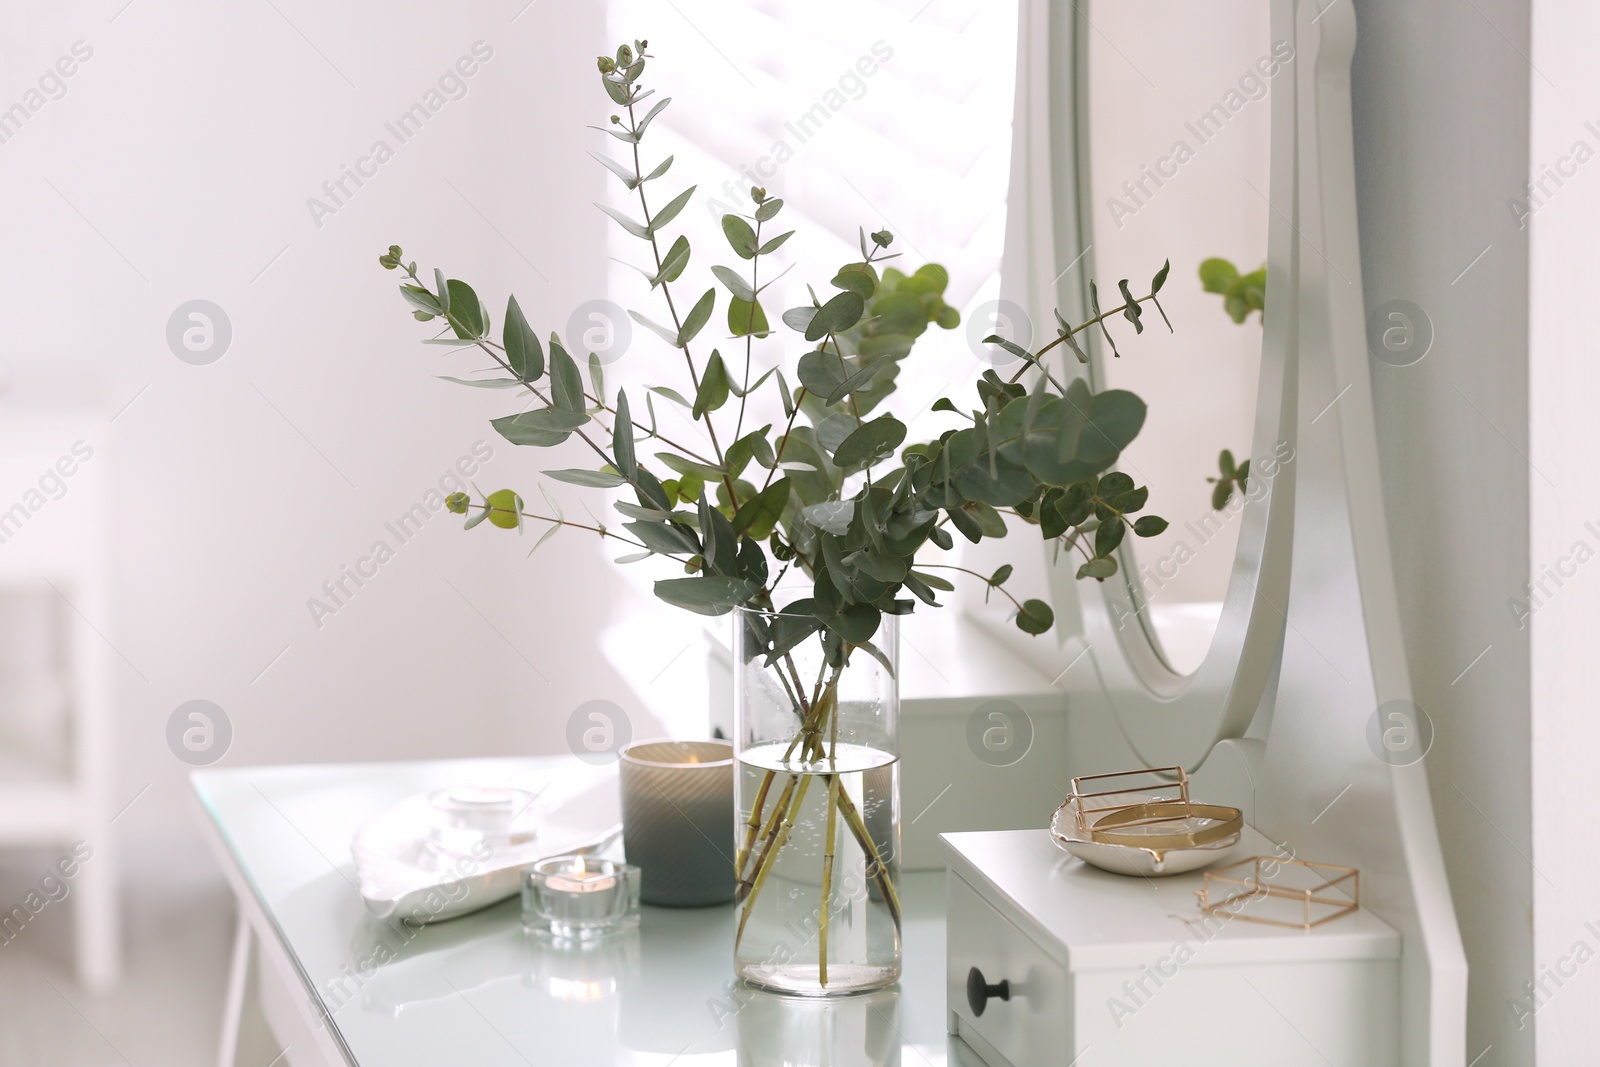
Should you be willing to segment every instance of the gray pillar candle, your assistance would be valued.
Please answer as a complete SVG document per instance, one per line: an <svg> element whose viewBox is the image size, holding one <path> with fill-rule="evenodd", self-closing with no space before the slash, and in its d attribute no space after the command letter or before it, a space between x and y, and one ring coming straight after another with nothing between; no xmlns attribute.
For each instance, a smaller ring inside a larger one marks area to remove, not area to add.
<svg viewBox="0 0 1600 1067"><path fill-rule="evenodd" d="M671 906L701 906L730 902L734 896L734 775L731 745L723 742L658 740L634 743L623 750L620 758L624 843L627 862L642 869L641 901L649 904Z"/></svg>

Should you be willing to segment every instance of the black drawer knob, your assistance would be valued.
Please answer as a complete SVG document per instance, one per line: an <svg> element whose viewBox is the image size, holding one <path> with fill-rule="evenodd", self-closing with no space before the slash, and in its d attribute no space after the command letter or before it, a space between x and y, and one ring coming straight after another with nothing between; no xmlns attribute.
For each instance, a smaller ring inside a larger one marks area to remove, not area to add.
<svg viewBox="0 0 1600 1067"><path fill-rule="evenodd" d="M979 968L973 967L969 972L967 980L967 1001L975 1017L982 1016L990 998L995 998L1004 1001L1009 1001L1011 997L1010 982L1004 979L994 984L988 984Z"/></svg>

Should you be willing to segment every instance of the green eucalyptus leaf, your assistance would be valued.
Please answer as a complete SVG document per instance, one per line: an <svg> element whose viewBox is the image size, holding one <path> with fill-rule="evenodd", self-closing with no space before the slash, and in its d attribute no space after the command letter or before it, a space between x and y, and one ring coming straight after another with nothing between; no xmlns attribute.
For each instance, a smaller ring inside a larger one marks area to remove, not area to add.
<svg viewBox="0 0 1600 1067"><path fill-rule="evenodd" d="M1123 472L1111 472L1100 478L1097 490L1098 495L1103 499L1109 500L1133 490L1135 485L1134 481L1131 476Z"/></svg>
<svg viewBox="0 0 1600 1067"><path fill-rule="evenodd" d="M790 230L783 233L761 244L756 254L763 255L771 254L783 245L795 231Z"/></svg>
<svg viewBox="0 0 1600 1067"><path fill-rule="evenodd" d="M630 310L629 315L637 322L646 327L673 347L678 347L678 331L656 323L638 312Z"/></svg>
<svg viewBox="0 0 1600 1067"><path fill-rule="evenodd" d="M455 279L450 279L447 284L450 308L449 315L452 327L460 338L480 338L486 335L487 327L477 295L468 283Z"/></svg>
<svg viewBox="0 0 1600 1067"><path fill-rule="evenodd" d="M869 603L854 603L833 614L818 614L818 619L842 640L850 644L859 645L869 641L876 633L881 620L881 611Z"/></svg>
<svg viewBox="0 0 1600 1067"><path fill-rule="evenodd" d="M871 299L877 290L878 279L875 271L870 264L858 263L844 266L833 279L831 284L839 288L855 292L864 299Z"/></svg>
<svg viewBox="0 0 1600 1067"><path fill-rule="evenodd" d="M760 376L745 389L741 389L739 385L730 379L729 386L730 390L735 396L742 397L752 394L777 372L777 368L771 368Z"/></svg>
<svg viewBox="0 0 1600 1067"><path fill-rule="evenodd" d="M663 522L636 521L624 524L624 529L633 537L651 550L666 555L699 554L701 546L691 533L675 524Z"/></svg>
<svg viewBox="0 0 1600 1067"><path fill-rule="evenodd" d="M794 330L804 333L808 330L819 309L814 306L802 306L788 309L784 312L782 319L787 326Z"/></svg>
<svg viewBox="0 0 1600 1067"><path fill-rule="evenodd" d="M676 337L676 347L684 347L697 335L709 319L714 307L716 292L714 288L708 289L683 320L682 328Z"/></svg>
<svg viewBox="0 0 1600 1067"><path fill-rule="evenodd" d="M630 191L636 188L638 182L632 169L621 163L591 150L589 154L619 178Z"/></svg>
<svg viewBox="0 0 1600 1067"><path fill-rule="evenodd" d="M788 478L780 478L742 505L734 516L733 527L735 533L758 540L768 537L777 525L790 498L790 484Z"/></svg>
<svg viewBox="0 0 1600 1067"><path fill-rule="evenodd" d="M691 577L658 581L653 585L656 596L668 603L702 615L713 616L725 615L735 607L748 601L760 591L760 585L745 579L729 577Z"/></svg>
<svg viewBox="0 0 1600 1067"><path fill-rule="evenodd" d="M843 536L848 533L856 508L856 502L852 500L830 500L804 507L801 512L805 520L818 528L836 536Z"/></svg>
<svg viewBox="0 0 1600 1067"><path fill-rule="evenodd" d="M802 355L796 368L801 384L823 401L831 403L853 392L867 389L876 373L875 366L868 365L848 375L836 355L817 349Z"/></svg>
<svg viewBox="0 0 1600 1067"><path fill-rule="evenodd" d="M925 603L931 606L939 606L934 591L918 578L915 573L908 573L903 582L904 587L909 590Z"/></svg>
<svg viewBox="0 0 1600 1067"><path fill-rule="evenodd" d="M755 232L744 218L731 214L725 214L721 221L723 231L730 245L737 255L744 259L750 259L757 255L757 248Z"/></svg>
<svg viewBox="0 0 1600 1067"><path fill-rule="evenodd" d="M551 407L538 409L492 420L490 425L512 444L540 447L548 447L564 442L573 431L583 426L589 420L587 415Z"/></svg>
<svg viewBox="0 0 1600 1067"><path fill-rule="evenodd" d="M1119 520L1102 523L1095 533L1094 543L1095 553L1097 557L1109 556L1122 542L1127 531L1127 525Z"/></svg>
<svg viewBox="0 0 1600 1067"><path fill-rule="evenodd" d="M451 305L450 294L447 281L439 268L435 268L435 295L439 301L441 314L448 315Z"/></svg>
<svg viewBox="0 0 1600 1067"><path fill-rule="evenodd" d="M736 272L728 267L720 265L714 265L711 269L716 278L728 288L733 297L748 302L754 300L756 295L748 282Z"/></svg>
<svg viewBox="0 0 1600 1067"><path fill-rule="evenodd" d="M1151 295L1153 296L1159 292L1163 286L1168 276L1171 264L1170 259L1165 261L1162 267L1155 275L1152 280L1151 287Z"/></svg>
<svg viewBox="0 0 1600 1067"><path fill-rule="evenodd" d="M652 289L663 283L669 283L678 279L689 262L691 250L687 237L681 234L675 241L662 261L660 272L650 278Z"/></svg>
<svg viewBox="0 0 1600 1067"><path fill-rule="evenodd" d="M907 432L905 425L891 415L884 415L860 426L842 441L834 453L833 457L835 465L846 468L873 463L887 456L891 456L904 440Z"/></svg>
<svg viewBox="0 0 1600 1067"><path fill-rule="evenodd" d="M765 201L756 208L755 217L762 222L769 221L777 215L783 206L783 200L779 198L773 198Z"/></svg>
<svg viewBox="0 0 1600 1067"><path fill-rule="evenodd" d="M768 321L759 301L750 302L733 296L729 304L727 318L730 335L737 337L747 335L764 338L770 331Z"/></svg>
<svg viewBox="0 0 1600 1067"><path fill-rule="evenodd" d="M576 363L553 334L549 346L549 369L551 381L551 397L554 405L569 412L582 413L587 411L587 399L584 393L581 373Z"/></svg>
<svg viewBox="0 0 1600 1067"><path fill-rule="evenodd" d="M866 307L861 294L847 290L829 299L816 313L806 328L804 335L806 340L814 342L831 333L840 333L853 327L860 319Z"/></svg>
<svg viewBox="0 0 1600 1067"><path fill-rule="evenodd" d="M1016 625L1024 632L1036 636L1047 632L1054 623L1054 611L1046 602L1036 599L1027 599L1023 603L1016 619Z"/></svg>
<svg viewBox="0 0 1600 1067"><path fill-rule="evenodd" d="M725 365L718 351L714 350L702 372L701 380L692 409L692 417L698 421L707 413L719 409L729 398L728 380Z"/></svg>
<svg viewBox="0 0 1600 1067"><path fill-rule="evenodd" d="M1110 557L1101 557L1087 561L1079 567L1075 577L1079 579L1092 577L1101 580L1113 576L1117 571L1117 564L1115 559Z"/></svg>
<svg viewBox="0 0 1600 1067"><path fill-rule="evenodd" d="M647 388L647 392L660 395L687 409L692 409L692 403L675 390L669 387L651 386Z"/></svg>
<svg viewBox="0 0 1600 1067"><path fill-rule="evenodd" d="M633 480L637 473L637 464L634 447L633 428L628 400L625 392L619 390L613 429L613 455L619 470L626 479Z"/></svg>
<svg viewBox="0 0 1600 1067"><path fill-rule="evenodd" d="M478 388L504 389L519 386L522 382L514 378L480 379L474 380L445 375L438 375L437 378L456 384Z"/></svg>
<svg viewBox="0 0 1600 1067"><path fill-rule="evenodd" d="M673 156L669 155L648 174L644 176L643 181L649 181L660 177L665 174L673 163Z"/></svg>
<svg viewBox="0 0 1600 1067"><path fill-rule="evenodd" d="M1144 507L1148 500L1149 492L1148 487L1141 487L1134 490L1121 494L1111 501L1113 507L1124 515L1136 513Z"/></svg>
<svg viewBox="0 0 1600 1067"><path fill-rule="evenodd" d="M1125 302L1124 317L1134 325L1136 334L1141 334L1143 330L1141 319L1141 308L1128 287L1128 279L1123 279L1118 282L1119 290Z"/></svg>
<svg viewBox="0 0 1600 1067"><path fill-rule="evenodd" d="M401 284L399 289L404 299L414 307L423 312L432 315L442 314L438 298L425 288L410 284Z"/></svg>
<svg viewBox="0 0 1600 1067"><path fill-rule="evenodd" d="M643 239L649 239L652 235L649 227L634 220L620 211L604 204L597 203L594 205L615 221L627 232L631 235Z"/></svg>
<svg viewBox="0 0 1600 1067"><path fill-rule="evenodd" d="M719 468L691 460L673 453L656 453L656 458L670 469L680 474L692 474L709 481L720 481L725 473Z"/></svg>
<svg viewBox="0 0 1600 1067"><path fill-rule="evenodd" d="M972 515L978 523L983 536L991 538L1002 538L1007 536L1008 529L1003 518L994 507L982 501L972 501L967 504L963 510Z"/></svg>
<svg viewBox="0 0 1600 1067"><path fill-rule="evenodd" d="M658 210L651 222L648 231L651 235L658 233L676 217L687 204L697 187L691 186Z"/></svg>
<svg viewBox="0 0 1600 1067"><path fill-rule="evenodd" d="M543 375L545 363L543 351L538 338L529 325L514 295L508 299L502 339L507 355L507 361L513 372L522 382L535 382Z"/></svg>
<svg viewBox="0 0 1600 1067"><path fill-rule="evenodd" d="M637 125L633 140L641 140L649 124L668 106L672 98L664 97L657 102Z"/></svg>
<svg viewBox="0 0 1600 1067"><path fill-rule="evenodd" d="M1152 515L1147 515L1138 519L1134 525L1134 531L1137 536L1144 537L1151 537L1159 535L1167 529L1169 524L1165 519Z"/></svg>
<svg viewBox="0 0 1600 1067"><path fill-rule="evenodd" d="M962 508L952 508L947 511L952 524L969 542L978 543L983 536L981 527L976 519Z"/></svg>
<svg viewBox="0 0 1600 1067"><path fill-rule="evenodd" d="M608 471L593 471L582 469L562 469L560 470L545 470L541 473L558 481L581 486L596 488L613 488L627 483L620 474Z"/></svg>

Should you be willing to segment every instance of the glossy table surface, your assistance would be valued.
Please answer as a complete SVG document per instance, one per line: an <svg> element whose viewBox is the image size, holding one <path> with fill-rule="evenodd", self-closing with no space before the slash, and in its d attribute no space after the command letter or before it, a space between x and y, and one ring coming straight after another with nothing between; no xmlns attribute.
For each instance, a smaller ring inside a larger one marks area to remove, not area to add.
<svg viewBox="0 0 1600 1067"><path fill-rule="evenodd" d="M471 1063L475 1065L806 1065L977 1064L969 1049L945 1035L944 874L926 871L904 875L904 973L900 984L878 993L818 1001L774 996L732 982L733 905L691 910L646 907L638 930L583 950L557 948L523 932L516 898L471 915L416 929L370 916L358 894L349 841L362 823L408 795L466 782L533 781L576 763L567 757L247 768L201 771L192 775L195 792L225 845L223 862L235 864L303 979L294 999L328 1021L349 1063L369 1067Z"/></svg>

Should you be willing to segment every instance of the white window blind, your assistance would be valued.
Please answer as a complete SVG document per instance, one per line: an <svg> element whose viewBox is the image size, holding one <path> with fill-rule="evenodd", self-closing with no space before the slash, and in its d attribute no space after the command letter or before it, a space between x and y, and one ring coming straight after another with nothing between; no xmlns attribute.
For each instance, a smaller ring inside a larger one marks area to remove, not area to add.
<svg viewBox="0 0 1600 1067"><path fill-rule="evenodd" d="M1015 63L1016 4L974 0L614 0L609 18L613 44L645 38L653 55L643 83L674 99L645 140L646 165L672 153L674 170L652 190L658 203L696 182L695 206L679 216L695 250L687 278L701 289L710 263L740 264L726 245L717 221L727 211L749 212L748 188L758 184L786 201L780 228L797 230L774 266L800 265L762 298L782 341L767 345L762 370L781 356L789 364L807 345L777 323L783 309L806 301L806 281L822 290L836 266L858 258L857 227L894 232L895 265L909 271L926 262L940 262L950 273L947 301L964 312L996 294L1004 233ZM930 330L907 366L893 409L909 420L938 394L981 370L962 330ZM613 299L643 311L660 301L633 271L614 275ZM641 263L642 244L618 230L610 238L611 255L626 262ZM611 203L630 207L625 191L616 186Z"/></svg>

